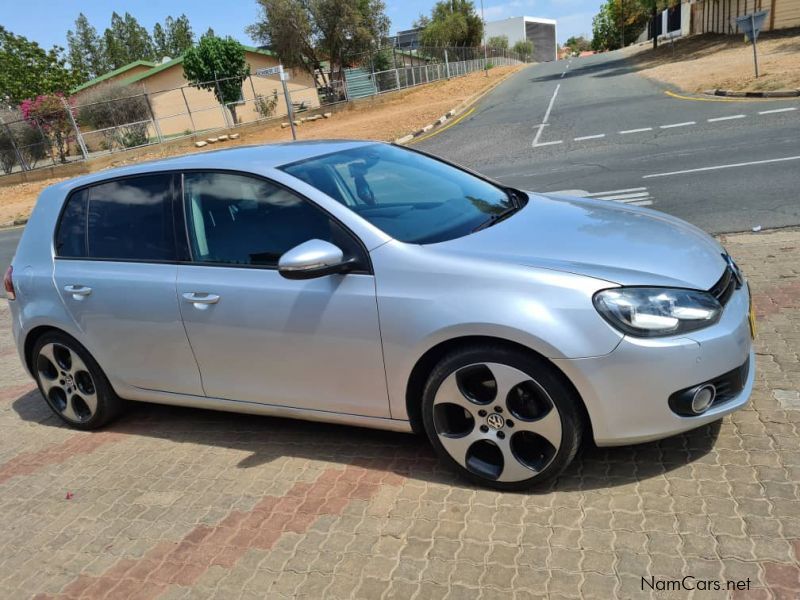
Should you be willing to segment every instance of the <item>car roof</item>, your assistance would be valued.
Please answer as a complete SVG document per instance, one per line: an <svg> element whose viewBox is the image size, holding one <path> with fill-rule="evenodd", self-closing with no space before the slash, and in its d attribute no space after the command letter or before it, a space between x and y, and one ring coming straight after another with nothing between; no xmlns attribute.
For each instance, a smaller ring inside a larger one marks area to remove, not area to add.
<svg viewBox="0 0 800 600"><path fill-rule="evenodd" d="M165 159L143 162L128 166L101 171L55 184L53 188L61 188L65 191L86 185L120 177L164 171L198 169L230 170L266 174L271 170L282 165L294 162L379 142L360 140L315 140L254 145L194 153Z"/></svg>

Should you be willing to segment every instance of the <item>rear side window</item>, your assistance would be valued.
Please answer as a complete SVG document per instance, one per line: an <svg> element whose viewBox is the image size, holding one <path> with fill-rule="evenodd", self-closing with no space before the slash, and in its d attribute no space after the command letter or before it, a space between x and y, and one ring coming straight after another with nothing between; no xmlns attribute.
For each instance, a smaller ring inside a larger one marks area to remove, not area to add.
<svg viewBox="0 0 800 600"><path fill-rule="evenodd" d="M113 181L89 189L87 219L88 229L87 254L91 258L168 261L176 258L172 213L172 174L159 174Z"/></svg>
<svg viewBox="0 0 800 600"><path fill-rule="evenodd" d="M61 217L56 236L56 255L64 257L80 258L86 256L86 216L87 190L82 190L71 195Z"/></svg>
<svg viewBox="0 0 800 600"><path fill-rule="evenodd" d="M115 260L173 261L176 257L172 210L172 174L159 174L119 180L101 184L75 193L70 197L61 217L56 236L56 252L58 256L78 258L82 257Z"/></svg>

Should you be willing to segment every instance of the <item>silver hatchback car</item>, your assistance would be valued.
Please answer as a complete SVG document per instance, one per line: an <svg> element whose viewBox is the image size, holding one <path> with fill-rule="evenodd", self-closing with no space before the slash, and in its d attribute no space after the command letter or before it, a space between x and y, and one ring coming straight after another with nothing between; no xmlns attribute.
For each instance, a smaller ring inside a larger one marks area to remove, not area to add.
<svg viewBox="0 0 800 600"><path fill-rule="evenodd" d="M687 223L654 211L600 201L546 196L512 189L425 154L393 145L358 141L327 141L248 147L186 156L82 177L45 189L36 205L5 279L20 356L52 410L67 423L82 430L102 426L118 413L125 399L425 433L442 459L474 481L501 489L520 489L552 479L571 461L584 438L602 446L652 441L715 421L746 404L754 382L753 325L749 289L734 261L715 240Z"/></svg>

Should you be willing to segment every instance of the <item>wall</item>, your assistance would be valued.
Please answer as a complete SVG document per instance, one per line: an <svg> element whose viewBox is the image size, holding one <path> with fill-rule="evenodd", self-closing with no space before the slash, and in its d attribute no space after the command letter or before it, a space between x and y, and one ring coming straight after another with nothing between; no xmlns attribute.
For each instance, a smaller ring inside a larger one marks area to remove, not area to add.
<svg viewBox="0 0 800 600"><path fill-rule="evenodd" d="M184 77L182 65L179 63L138 82L149 95L152 107L162 135L167 137L187 132L228 127L233 124L230 112L218 103L212 91L189 87ZM246 79L241 87L244 101L236 105L237 119L239 123L253 122L261 118L255 107L254 96L272 96L274 90L278 91L278 102L274 115L287 114L281 83L277 76L265 78L254 76ZM303 71L292 69L287 83L293 102L305 102L310 109L320 105L313 79ZM277 65L278 61L273 57L249 52L246 57L252 71Z"/></svg>
<svg viewBox="0 0 800 600"><path fill-rule="evenodd" d="M800 0L700 0L692 4L692 19L691 32L697 34L711 32L730 34L740 33L735 24L735 17L762 10L769 10L771 14L767 16L763 30L767 31L800 26Z"/></svg>
<svg viewBox="0 0 800 600"><path fill-rule="evenodd" d="M498 36L507 36L510 48L517 42L525 40L525 26L522 16L486 23L486 39Z"/></svg>
<svg viewBox="0 0 800 600"><path fill-rule="evenodd" d="M533 59L537 62L547 62L557 60L556 27L555 23L543 23L529 20L525 22L526 38L532 42L534 46Z"/></svg>

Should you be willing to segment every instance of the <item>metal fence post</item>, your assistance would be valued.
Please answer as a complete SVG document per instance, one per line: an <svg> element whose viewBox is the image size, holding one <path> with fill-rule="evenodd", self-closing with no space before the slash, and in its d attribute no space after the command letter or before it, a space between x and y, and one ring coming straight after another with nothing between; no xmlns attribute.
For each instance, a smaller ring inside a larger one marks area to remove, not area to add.
<svg viewBox="0 0 800 600"><path fill-rule="evenodd" d="M153 123L159 143L164 142L160 127L155 117L155 115L150 102L149 96L145 91L144 95Z"/></svg>
<svg viewBox="0 0 800 600"><path fill-rule="evenodd" d="M183 86L180 89L187 111L192 127L193 134L197 132L197 129L193 119L192 113L185 94Z"/></svg>
<svg viewBox="0 0 800 600"><path fill-rule="evenodd" d="M279 77L282 85L290 124L293 140L297 139L294 121L293 107L292 105L291 98L286 81L286 75L282 63L279 67Z"/></svg>
<svg viewBox="0 0 800 600"><path fill-rule="evenodd" d="M12 130L10 128L7 124L0 119L0 123L2 123L5 128L10 141L19 162L22 171L31 170L29 166L25 162L15 142Z"/></svg>
<svg viewBox="0 0 800 600"><path fill-rule="evenodd" d="M219 99L224 122L226 127L231 127L230 122L228 116L228 111L223 99L223 97L219 83L215 73L214 75L215 79L215 86L217 90L218 99Z"/></svg>
<svg viewBox="0 0 800 600"><path fill-rule="evenodd" d="M445 47L444 53L446 72L446 77L449 81L450 77L450 73L449 66L447 49Z"/></svg>
<svg viewBox="0 0 800 600"><path fill-rule="evenodd" d="M62 95L61 99L76 135L76 140L84 160L88 159L88 152L86 147L80 130L67 100Z"/></svg>
<svg viewBox="0 0 800 600"><path fill-rule="evenodd" d="M399 70L396 68L394 69L395 73L397 89L398 89L399 91L400 87Z"/></svg>

